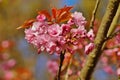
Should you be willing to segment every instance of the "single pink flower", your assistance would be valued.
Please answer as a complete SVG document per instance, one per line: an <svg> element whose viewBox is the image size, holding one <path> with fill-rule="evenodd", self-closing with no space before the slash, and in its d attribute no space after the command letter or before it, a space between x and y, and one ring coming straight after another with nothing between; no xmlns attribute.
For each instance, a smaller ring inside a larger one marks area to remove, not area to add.
<svg viewBox="0 0 120 80"><path fill-rule="evenodd" d="M34 40L35 36L33 33L33 30L32 32L31 28L27 29L25 29L25 40L26 38L28 42L30 42Z"/></svg>
<svg viewBox="0 0 120 80"><path fill-rule="evenodd" d="M94 47L94 43L89 43L89 44L85 46L85 53L88 54L92 51Z"/></svg>
<svg viewBox="0 0 120 80"><path fill-rule="evenodd" d="M93 31L93 29L90 29L88 33L87 32L87 36L92 42L94 39L95 35Z"/></svg>
<svg viewBox="0 0 120 80"><path fill-rule="evenodd" d="M6 71L4 76L4 80L12 80L14 76L14 73L10 71Z"/></svg>
<svg viewBox="0 0 120 80"><path fill-rule="evenodd" d="M80 27L71 29L72 36L78 38L85 38L86 36L86 31L84 27L85 26L78 26Z"/></svg>
<svg viewBox="0 0 120 80"><path fill-rule="evenodd" d="M81 38L85 38L86 36L86 30L84 26L79 26L78 29L78 35L79 33Z"/></svg>
<svg viewBox="0 0 120 80"><path fill-rule="evenodd" d="M8 40L4 40L6 41L2 41L1 46L4 48L8 48L10 44Z"/></svg>
<svg viewBox="0 0 120 80"><path fill-rule="evenodd" d="M85 19L82 14L83 13L78 12L74 12L72 15L72 17L74 21L74 23L78 26L84 26L86 23Z"/></svg>
<svg viewBox="0 0 120 80"><path fill-rule="evenodd" d="M109 66L105 66L103 69L104 71L110 74L114 73L113 69Z"/></svg>
<svg viewBox="0 0 120 80"><path fill-rule="evenodd" d="M62 31L62 28L57 24L53 24L49 26L48 29L48 34L53 37L57 37L57 36L61 35Z"/></svg>
<svg viewBox="0 0 120 80"><path fill-rule="evenodd" d="M50 36L47 34L43 34L36 37L36 39L38 44L40 45L44 45L48 42L50 41Z"/></svg>
<svg viewBox="0 0 120 80"><path fill-rule="evenodd" d="M58 68L59 70L58 63L55 61L48 61L47 64L48 71L54 76L57 74Z"/></svg>
<svg viewBox="0 0 120 80"><path fill-rule="evenodd" d="M62 29L62 34L65 35L70 32L71 28L71 26L67 24L63 24L61 25Z"/></svg>
<svg viewBox="0 0 120 80"><path fill-rule="evenodd" d="M34 22L31 29L33 31L39 31L39 27L40 29L42 25L43 26L44 23L40 22Z"/></svg>
<svg viewBox="0 0 120 80"><path fill-rule="evenodd" d="M10 59L9 61L8 59L7 66L11 68L15 66L16 65L16 61L14 59Z"/></svg>
<svg viewBox="0 0 120 80"><path fill-rule="evenodd" d="M53 42L48 42L50 43L46 44L46 51L52 54L56 49L56 44Z"/></svg>
<svg viewBox="0 0 120 80"><path fill-rule="evenodd" d="M75 24L73 19L69 19L67 23L67 24L71 26Z"/></svg>

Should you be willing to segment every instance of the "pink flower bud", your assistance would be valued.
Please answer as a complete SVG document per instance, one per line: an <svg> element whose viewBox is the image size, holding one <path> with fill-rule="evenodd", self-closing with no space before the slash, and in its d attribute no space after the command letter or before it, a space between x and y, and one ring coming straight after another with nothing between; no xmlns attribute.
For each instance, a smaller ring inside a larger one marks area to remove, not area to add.
<svg viewBox="0 0 120 80"><path fill-rule="evenodd" d="M44 21L46 18L46 16L42 14L40 15L38 15L37 18L38 21Z"/></svg>
<svg viewBox="0 0 120 80"><path fill-rule="evenodd" d="M94 29L89 29L91 30L87 33L87 37L92 41L93 41L95 36L93 30Z"/></svg>

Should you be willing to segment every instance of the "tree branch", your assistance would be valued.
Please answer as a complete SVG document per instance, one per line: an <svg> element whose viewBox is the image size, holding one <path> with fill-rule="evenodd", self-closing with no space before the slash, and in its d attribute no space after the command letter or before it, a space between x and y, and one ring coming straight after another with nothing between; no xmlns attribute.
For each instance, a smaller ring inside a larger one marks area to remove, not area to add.
<svg viewBox="0 0 120 80"><path fill-rule="evenodd" d="M88 55L87 61L85 65L81 71L81 74L79 79L77 80L90 80L91 78L91 76L98 61L98 60L102 53L101 54L101 49L104 43L104 39L107 35L107 33L111 24L112 21L115 15L119 5L120 1L120 0L110 0L107 7L105 14L100 25L100 27L98 31L97 35L94 42L95 46L94 50Z"/></svg>
<svg viewBox="0 0 120 80"><path fill-rule="evenodd" d="M114 33L112 32L114 32L116 27L117 27L117 24L119 20L120 14L120 4L119 2L119 6L115 15L112 22L108 31L107 36L105 39L105 41L110 39L119 33L119 31L118 31ZM106 41L102 47L102 51L103 51L106 44Z"/></svg>

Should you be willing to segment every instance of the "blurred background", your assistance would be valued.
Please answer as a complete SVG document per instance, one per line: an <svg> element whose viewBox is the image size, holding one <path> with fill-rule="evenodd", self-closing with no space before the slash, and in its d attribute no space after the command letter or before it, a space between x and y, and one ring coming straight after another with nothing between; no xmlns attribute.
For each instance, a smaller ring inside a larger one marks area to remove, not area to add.
<svg viewBox="0 0 120 80"><path fill-rule="evenodd" d="M49 55L46 53L37 54L37 49L32 46L33 45L28 44L26 40L24 38L24 29L17 30L16 28L20 26L24 21L29 19L31 18L35 18L38 10L45 10L45 9L50 11L52 7L55 7L60 8L64 6L65 5L74 7L72 11L78 11L82 12L89 24L90 18L91 20L92 11L95 5L96 0L0 0L0 46L0 67L3 67L1 68L0 69L0 80L12 80L8 78L15 76L17 77L13 80L49 80L49 74L46 67L46 64L49 59L54 58L54 55ZM97 15L96 18L96 26L98 26L105 11L105 10L107 3L108 0L102 0L98 9ZM98 77L100 77L100 79L95 78L97 79L95 80L109 80L111 79L106 79L110 77L111 76L102 71L103 70L98 70L98 72L95 72L95 76ZM2 78L4 74L6 78ZM6 70L4 71L2 73L2 70Z"/></svg>

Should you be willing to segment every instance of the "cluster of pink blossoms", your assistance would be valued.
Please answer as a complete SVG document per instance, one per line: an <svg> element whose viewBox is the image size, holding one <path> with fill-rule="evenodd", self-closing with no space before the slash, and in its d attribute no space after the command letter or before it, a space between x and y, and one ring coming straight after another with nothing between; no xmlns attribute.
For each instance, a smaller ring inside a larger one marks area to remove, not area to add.
<svg viewBox="0 0 120 80"><path fill-rule="evenodd" d="M27 41L37 47L39 52L44 51L45 51L51 54L54 53L59 53L57 54L61 53L61 51L65 50L71 53L73 53L79 48L78 46L80 42L81 44L80 40L82 39L85 40L87 38L92 41L94 40L94 34L92 28L88 33L87 30L86 31L85 26L86 22L84 17L83 17L82 13L78 12L75 12L71 14L71 18L66 22L62 23L53 22L55 23L50 24L48 20L47 21L47 16L43 15L45 14L40 14L36 17L36 21L34 22L33 23L31 27L27 29L25 29L25 39L27 39ZM90 43L89 47L86 47L85 52L90 52L93 48L94 46L95 45Z"/></svg>

